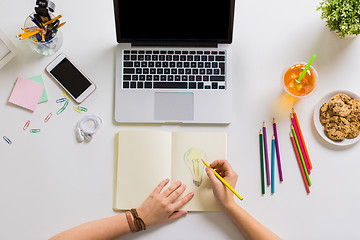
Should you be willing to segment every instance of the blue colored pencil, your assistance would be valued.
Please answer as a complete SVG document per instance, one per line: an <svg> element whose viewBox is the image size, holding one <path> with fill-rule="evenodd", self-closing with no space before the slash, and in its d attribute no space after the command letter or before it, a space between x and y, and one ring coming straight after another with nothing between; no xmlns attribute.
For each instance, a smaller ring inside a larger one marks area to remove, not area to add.
<svg viewBox="0 0 360 240"><path fill-rule="evenodd" d="M275 180L274 182L275 176L275 137L273 134L272 141L272 149L271 166L271 193L274 194L275 190Z"/></svg>
<svg viewBox="0 0 360 240"><path fill-rule="evenodd" d="M267 186L271 185L270 184L270 176L269 169L268 154L267 143L266 138L267 140L266 135L266 126L264 121L263 123L263 140L264 146L265 162L266 172L267 182Z"/></svg>

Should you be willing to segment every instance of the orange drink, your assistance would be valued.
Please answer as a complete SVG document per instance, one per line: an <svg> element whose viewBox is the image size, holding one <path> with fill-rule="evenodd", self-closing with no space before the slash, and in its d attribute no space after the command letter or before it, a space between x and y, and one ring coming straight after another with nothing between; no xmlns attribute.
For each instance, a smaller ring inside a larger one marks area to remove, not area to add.
<svg viewBox="0 0 360 240"><path fill-rule="evenodd" d="M317 77L317 73L315 69L311 66L310 67L300 82L298 80L299 78L306 66L306 63L298 63L300 64L295 64L293 65L285 71L282 81L285 91L289 94L295 97L302 97L306 96L311 93L314 89L316 84Z"/></svg>

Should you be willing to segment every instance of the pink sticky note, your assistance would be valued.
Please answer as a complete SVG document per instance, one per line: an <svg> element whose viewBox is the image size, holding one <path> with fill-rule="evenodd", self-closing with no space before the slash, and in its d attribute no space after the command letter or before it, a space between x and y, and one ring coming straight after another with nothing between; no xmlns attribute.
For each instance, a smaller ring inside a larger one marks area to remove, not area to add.
<svg viewBox="0 0 360 240"><path fill-rule="evenodd" d="M41 96L44 87L43 85L33 81L19 77L18 77L17 81L14 87L10 97L9 102L28 109L32 111L34 111L35 110Z"/></svg>

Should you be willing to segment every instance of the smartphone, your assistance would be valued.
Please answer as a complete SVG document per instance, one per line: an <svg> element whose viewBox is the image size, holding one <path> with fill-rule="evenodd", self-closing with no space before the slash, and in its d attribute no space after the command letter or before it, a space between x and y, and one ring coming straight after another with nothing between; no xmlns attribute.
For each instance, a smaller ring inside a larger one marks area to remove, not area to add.
<svg viewBox="0 0 360 240"><path fill-rule="evenodd" d="M80 69L63 53L58 56L46 67L46 71L50 74L50 76L56 80L60 86L62 86L65 90L77 103L81 103L91 94L95 91L96 87L94 83L80 71Z"/></svg>

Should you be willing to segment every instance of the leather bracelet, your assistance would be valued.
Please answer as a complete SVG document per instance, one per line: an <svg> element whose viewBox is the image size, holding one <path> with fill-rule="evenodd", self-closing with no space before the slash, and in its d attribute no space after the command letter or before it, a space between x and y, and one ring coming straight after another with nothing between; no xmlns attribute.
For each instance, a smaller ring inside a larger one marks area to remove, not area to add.
<svg viewBox="0 0 360 240"><path fill-rule="evenodd" d="M135 233L136 231L134 224L132 220L130 211L128 211L125 213L129 227L132 233Z"/></svg>
<svg viewBox="0 0 360 240"><path fill-rule="evenodd" d="M146 230L146 226L143 220L139 217L137 212L136 209L131 209L130 211L133 216L134 220L134 224L135 226L136 232L143 230Z"/></svg>

